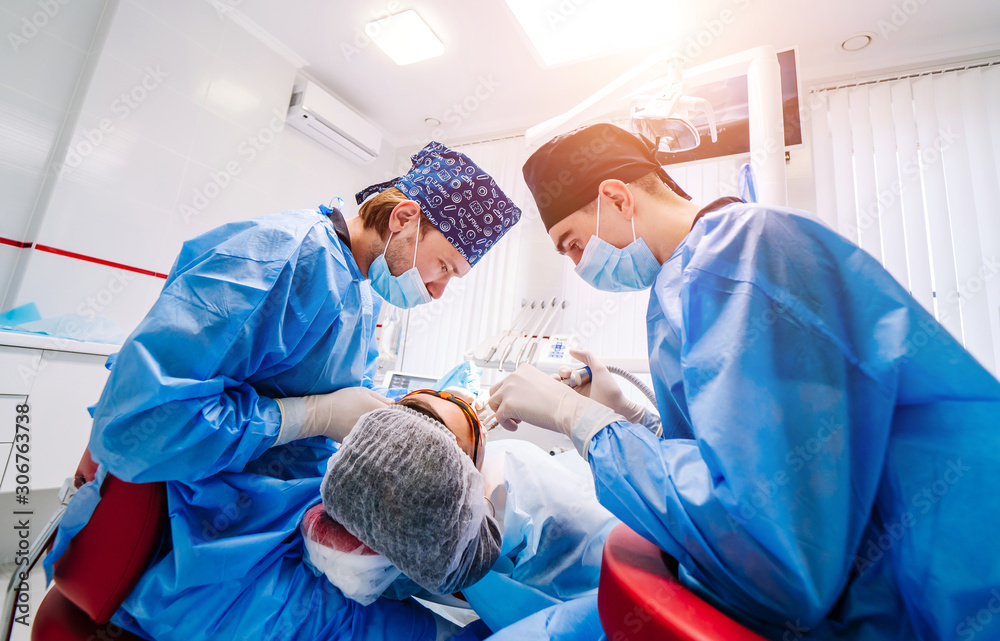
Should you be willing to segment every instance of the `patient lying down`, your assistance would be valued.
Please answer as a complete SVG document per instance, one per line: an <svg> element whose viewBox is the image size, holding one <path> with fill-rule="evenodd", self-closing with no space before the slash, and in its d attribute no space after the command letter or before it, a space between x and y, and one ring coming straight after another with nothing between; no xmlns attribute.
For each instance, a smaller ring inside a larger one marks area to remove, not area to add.
<svg viewBox="0 0 1000 641"><path fill-rule="evenodd" d="M446 594L464 589L467 600L487 622L515 620L545 606L596 592L604 538L618 521L598 503L588 465L573 451L553 458L531 443L509 439L491 442L488 454L474 414L449 394L419 393L403 398L399 404L365 415L331 461L322 486L323 505L308 511L302 527L309 561L350 598L366 604L381 596L400 599L418 593ZM497 594L512 590L521 592L504 601L519 604L519 611L497 611ZM491 581L482 581L483 590L469 589L492 568Z"/></svg>
<svg viewBox="0 0 1000 641"><path fill-rule="evenodd" d="M445 425L399 403L364 415L330 460L321 488L323 512L311 511L302 526L309 561L349 597L365 605L382 595L400 599L425 590L432 594L451 594L476 582L487 573L499 557L501 535L488 501L484 497L484 482L471 457L459 445L457 437Z"/></svg>

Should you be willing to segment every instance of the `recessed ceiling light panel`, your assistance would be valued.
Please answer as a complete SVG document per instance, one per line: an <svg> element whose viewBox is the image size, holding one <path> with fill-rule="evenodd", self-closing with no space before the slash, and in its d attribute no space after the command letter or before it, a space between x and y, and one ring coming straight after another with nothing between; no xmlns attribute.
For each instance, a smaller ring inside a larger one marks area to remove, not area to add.
<svg viewBox="0 0 1000 641"><path fill-rule="evenodd" d="M545 64L551 66L580 61L616 52L655 44L680 45L679 37L688 21L681 3L674 0L617 0L613 2L583 2L576 0L556 3L533 0L504 0ZM720 22L720 35L725 26Z"/></svg>
<svg viewBox="0 0 1000 641"><path fill-rule="evenodd" d="M365 28L365 33L397 64L402 66L440 56L444 51L443 44L414 10L408 10L368 23Z"/></svg>

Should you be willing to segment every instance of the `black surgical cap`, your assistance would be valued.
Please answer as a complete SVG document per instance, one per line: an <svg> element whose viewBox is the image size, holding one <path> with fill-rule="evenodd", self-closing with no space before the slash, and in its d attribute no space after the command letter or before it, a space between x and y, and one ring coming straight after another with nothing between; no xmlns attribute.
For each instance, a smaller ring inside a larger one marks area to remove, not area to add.
<svg viewBox="0 0 1000 641"><path fill-rule="evenodd" d="M656 159L656 145L646 138L607 123L601 123L577 129L555 137L532 154L523 166L523 176L534 198L542 220L547 230L597 197L599 185L606 179L616 179L627 183L655 171L670 189L687 200L692 200L667 174Z"/></svg>

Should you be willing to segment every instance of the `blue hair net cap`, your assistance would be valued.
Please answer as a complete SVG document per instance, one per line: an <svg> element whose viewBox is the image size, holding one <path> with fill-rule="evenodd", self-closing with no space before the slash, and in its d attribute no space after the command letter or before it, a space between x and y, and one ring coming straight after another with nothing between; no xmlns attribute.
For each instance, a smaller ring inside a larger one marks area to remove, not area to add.
<svg viewBox="0 0 1000 641"><path fill-rule="evenodd" d="M371 186L355 195L358 205L371 196L394 186L407 197L420 204L422 212L473 267L486 253L521 218L521 211L488 174L463 153L453 150L438 142L431 142L411 158L413 165L406 175Z"/></svg>

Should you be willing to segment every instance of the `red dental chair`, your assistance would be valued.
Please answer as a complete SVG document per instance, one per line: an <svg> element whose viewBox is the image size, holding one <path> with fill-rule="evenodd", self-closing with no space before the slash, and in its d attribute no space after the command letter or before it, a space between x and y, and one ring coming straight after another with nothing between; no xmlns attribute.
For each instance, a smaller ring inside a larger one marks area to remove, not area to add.
<svg viewBox="0 0 1000 641"><path fill-rule="evenodd" d="M648 641L766 641L761 637L719 611L679 583L676 571L677 564L660 549L621 523L613 529L605 542L598 594L598 610L603 629L609 640Z"/></svg>
<svg viewBox="0 0 1000 641"><path fill-rule="evenodd" d="M157 551L167 526L167 505L165 483L127 483L108 474L101 489L101 500L87 525L73 538L64 554L55 564L53 585L45 594L32 619L31 641L89 641L108 638L124 641L144 641L109 622L111 617L134 587ZM28 566L19 566L7 590L2 629L5 639L9 639L19 592L18 573L31 571L51 545L59 522L73 492L95 476L97 464L93 462L88 451L83 455L71 489L66 486L61 494L62 505L29 549Z"/></svg>

